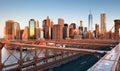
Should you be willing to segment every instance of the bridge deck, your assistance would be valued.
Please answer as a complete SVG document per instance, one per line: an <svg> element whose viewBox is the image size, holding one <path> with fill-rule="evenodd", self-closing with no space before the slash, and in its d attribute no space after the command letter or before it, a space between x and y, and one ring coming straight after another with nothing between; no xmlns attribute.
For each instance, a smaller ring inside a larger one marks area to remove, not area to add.
<svg viewBox="0 0 120 71"><path fill-rule="evenodd" d="M117 71L118 69L117 68L119 63L120 51L120 44L117 45L117 46L110 51L102 58L92 67L87 71ZM119 69L119 71L120 71L120 70Z"/></svg>

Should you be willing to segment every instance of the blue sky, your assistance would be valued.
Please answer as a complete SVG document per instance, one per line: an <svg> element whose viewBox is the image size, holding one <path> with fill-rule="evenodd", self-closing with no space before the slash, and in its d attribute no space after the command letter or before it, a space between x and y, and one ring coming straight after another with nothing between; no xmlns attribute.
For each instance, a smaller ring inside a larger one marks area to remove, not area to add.
<svg viewBox="0 0 120 71"><path fill-rule="evenodd" d="M15 21L20 23L20 26L22 30L25 26L28 26L28 21L32 18L40 21L40 24L42 24L43 19L45 19L48 15L52 21L53 20L56 25L57 23L58 18L62 18L66 21L64 22L70 24L70 23L75 22L78 26L81 19L83 22L83 26L88 26L88 16L90 9L93 15L93 24L100 24L100 14L102 13L106 13L106 18L107 30L109 30L114 24L114 20L116 19L120 19L120 8L119 10L120 4L120 0L0 0L0 25L2 30L0 32L0 36L3 36L3 28L5 24L5 21L11 19Z"/></svg>

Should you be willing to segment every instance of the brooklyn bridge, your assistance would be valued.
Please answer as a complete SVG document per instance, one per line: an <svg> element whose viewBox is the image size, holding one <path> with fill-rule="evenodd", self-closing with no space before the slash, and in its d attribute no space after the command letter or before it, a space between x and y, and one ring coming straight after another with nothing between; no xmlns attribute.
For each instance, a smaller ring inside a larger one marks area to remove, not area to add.
<svg viewBox="0 0 120 71"><path fill-rule="evenodd" d="M52 68L58 65L63 64L78 58L79 57L83 55L89 54L93 54L97 56L100 56L97 54L105 54L104 56L100 58L100 60L90 68L89 67L88 71L119 71L120 66L119 63L120 50L120 46L119 41L111 40L97 40L99 39L94 40L90 39L86 39L86 40L50 40L37 40L19 41L13 41L1 40L0 47L1 48L0 51L0 71L4 70L7 71L43 71L47 69ZM111 47L111 50L109 51L102 50L98 50L96 49L106 48ZM3 51L5 48L8 53L10 54L4 57L3 54L4 54ZM11 57L14 60L11 64L9 61ZM13 51L13 50L17 50L18 51ZM17 52L16 54L14 53Z"/></svg>

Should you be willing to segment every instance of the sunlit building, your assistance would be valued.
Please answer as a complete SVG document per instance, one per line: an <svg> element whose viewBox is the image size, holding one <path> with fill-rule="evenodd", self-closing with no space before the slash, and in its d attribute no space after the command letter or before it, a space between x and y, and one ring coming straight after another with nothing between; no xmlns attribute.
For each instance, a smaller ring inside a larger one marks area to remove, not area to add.
<svg viewBox="0 0 120 71"><path fill-rule="evenodd" d="M29 29L28 36L29 34L29 39L32 40L36 39L36 21L34 19L30 19L29 24Z"/></svg>
<svg viewBox="0 0 120 71"><path fill-rule="evenodd" d="M52 28L50 27L45 27L43 28L44 34L44 38L47 39L51 39L52 37Z"/></svg>
<svg viewBox="0 0 120 71"><path fill-rule="evenodd" d="M52 20L50 26L53 27L54 23Z"/></svg>
<svg viewBox="0 0 120 71"><path fill-rule="evenodd" d="M99 25L97 24L95 24L95 38L99 38Z"/></svg>
<svg viewBox="0 0 120 71"><path fill-rule="evenodd" d="M36 21L36 39L39 39L40 37L40 32L39 21Z"/></svg>
<svg viewBox="0 0 120 71"><path fill-rule="evenodd" d="M16 40L20 40L20 27L19 23L15 22L14 23L14 39Z"/></svg>
<svg viewBox="0 0 120 71"><path fill-rule="evenodd" d="M74 29L74 39L82 39L82 35L79 35L79 29Z"/></svg>
<svg viewBox="0 0 120 71"><path fill-rule="evenodd" d="M40 37L40 28L36 27L36 39L39 39Z"/></svg>
<svg viewBox="0 0 120 71"><path fill-rule="evenodd" d="M46 26L49 27L50 27L51 24L49 16L47 16L46 22Z"/></svg>
<svg viewBox="0 0 120 71"><path fill-rule="evenodd" d="M20 27L19 23L13 21L13 20L10 20L6 21L6 22L4 30L4 35L5 33L4 37L5 39L10 40L20 40Z"/></svg>
<svg viewBox="0 0 120 71"><path fill-rule="evenodd" d="M47 15L47 19L43 21L43 25L44 37L46 39L52 39L52 30L53 22L51 21L50 20L48 16Z"/></svg>
<svg viewBox="0 0 120 71"><path fill-rule="evenodd" d="M64 19L60 18L58 18L58 24L62 25L63 28L64 26Z"/></svg>
<svg viewBox="0 0 120 71"><path fill-rule="evenodd" d="M9 40L13 40L14 38L14 21L12 20L8 20L7 22L6 20L5 29L5 39Z"/></svg>
<svg viewBox="0 0 120 71"><path fill-rule="evenodd" d="M102 14L101 15L101 34L104 35L105 35L106 31L106 14L104 13Z"/></svg>
<svg viewBox="0 0 120 71"><path fill-rule="evenodd" d="M28 40L28 35L29 27L27 26L26 25L22 35L22 40Z"/></svg>
<svg viewBox="0 0 120 71"><path fill-rule="evenodd" d="M40 28L40 39L44 39L44 34L43 29Z"/></svg>
<svg viewBox="0 0 120 71"><path fill-rule="evenodd" d="M62 40L63 38L63 26L59 24L55 24L53 27L53 40Z"/></svg>
<svg viewBox="0 0 120 71"><path fill-rule="evenodd" d="M36 27L39 27L39 21L37 19L36 23Z"/></svg>
<svg viewBox="0 0 120 71"><path fill-rule="evenodd" d="M76 28L76 24L75 23L71 23L69 27L69 36L70 38L74 38L74 31Z"/></svg>

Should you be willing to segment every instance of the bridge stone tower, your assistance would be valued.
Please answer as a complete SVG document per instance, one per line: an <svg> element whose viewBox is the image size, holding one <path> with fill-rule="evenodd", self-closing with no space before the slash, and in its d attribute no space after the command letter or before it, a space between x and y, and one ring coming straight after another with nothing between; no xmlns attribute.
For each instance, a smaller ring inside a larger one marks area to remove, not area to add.
<svg viewBox="0 0 120 71"><path fill-rule="evenodd" d="M120 20L114 20L115 24L115 31L114 38L117 40L119 40L119 34L120 30L119 32L120 26Z"/></svg>

